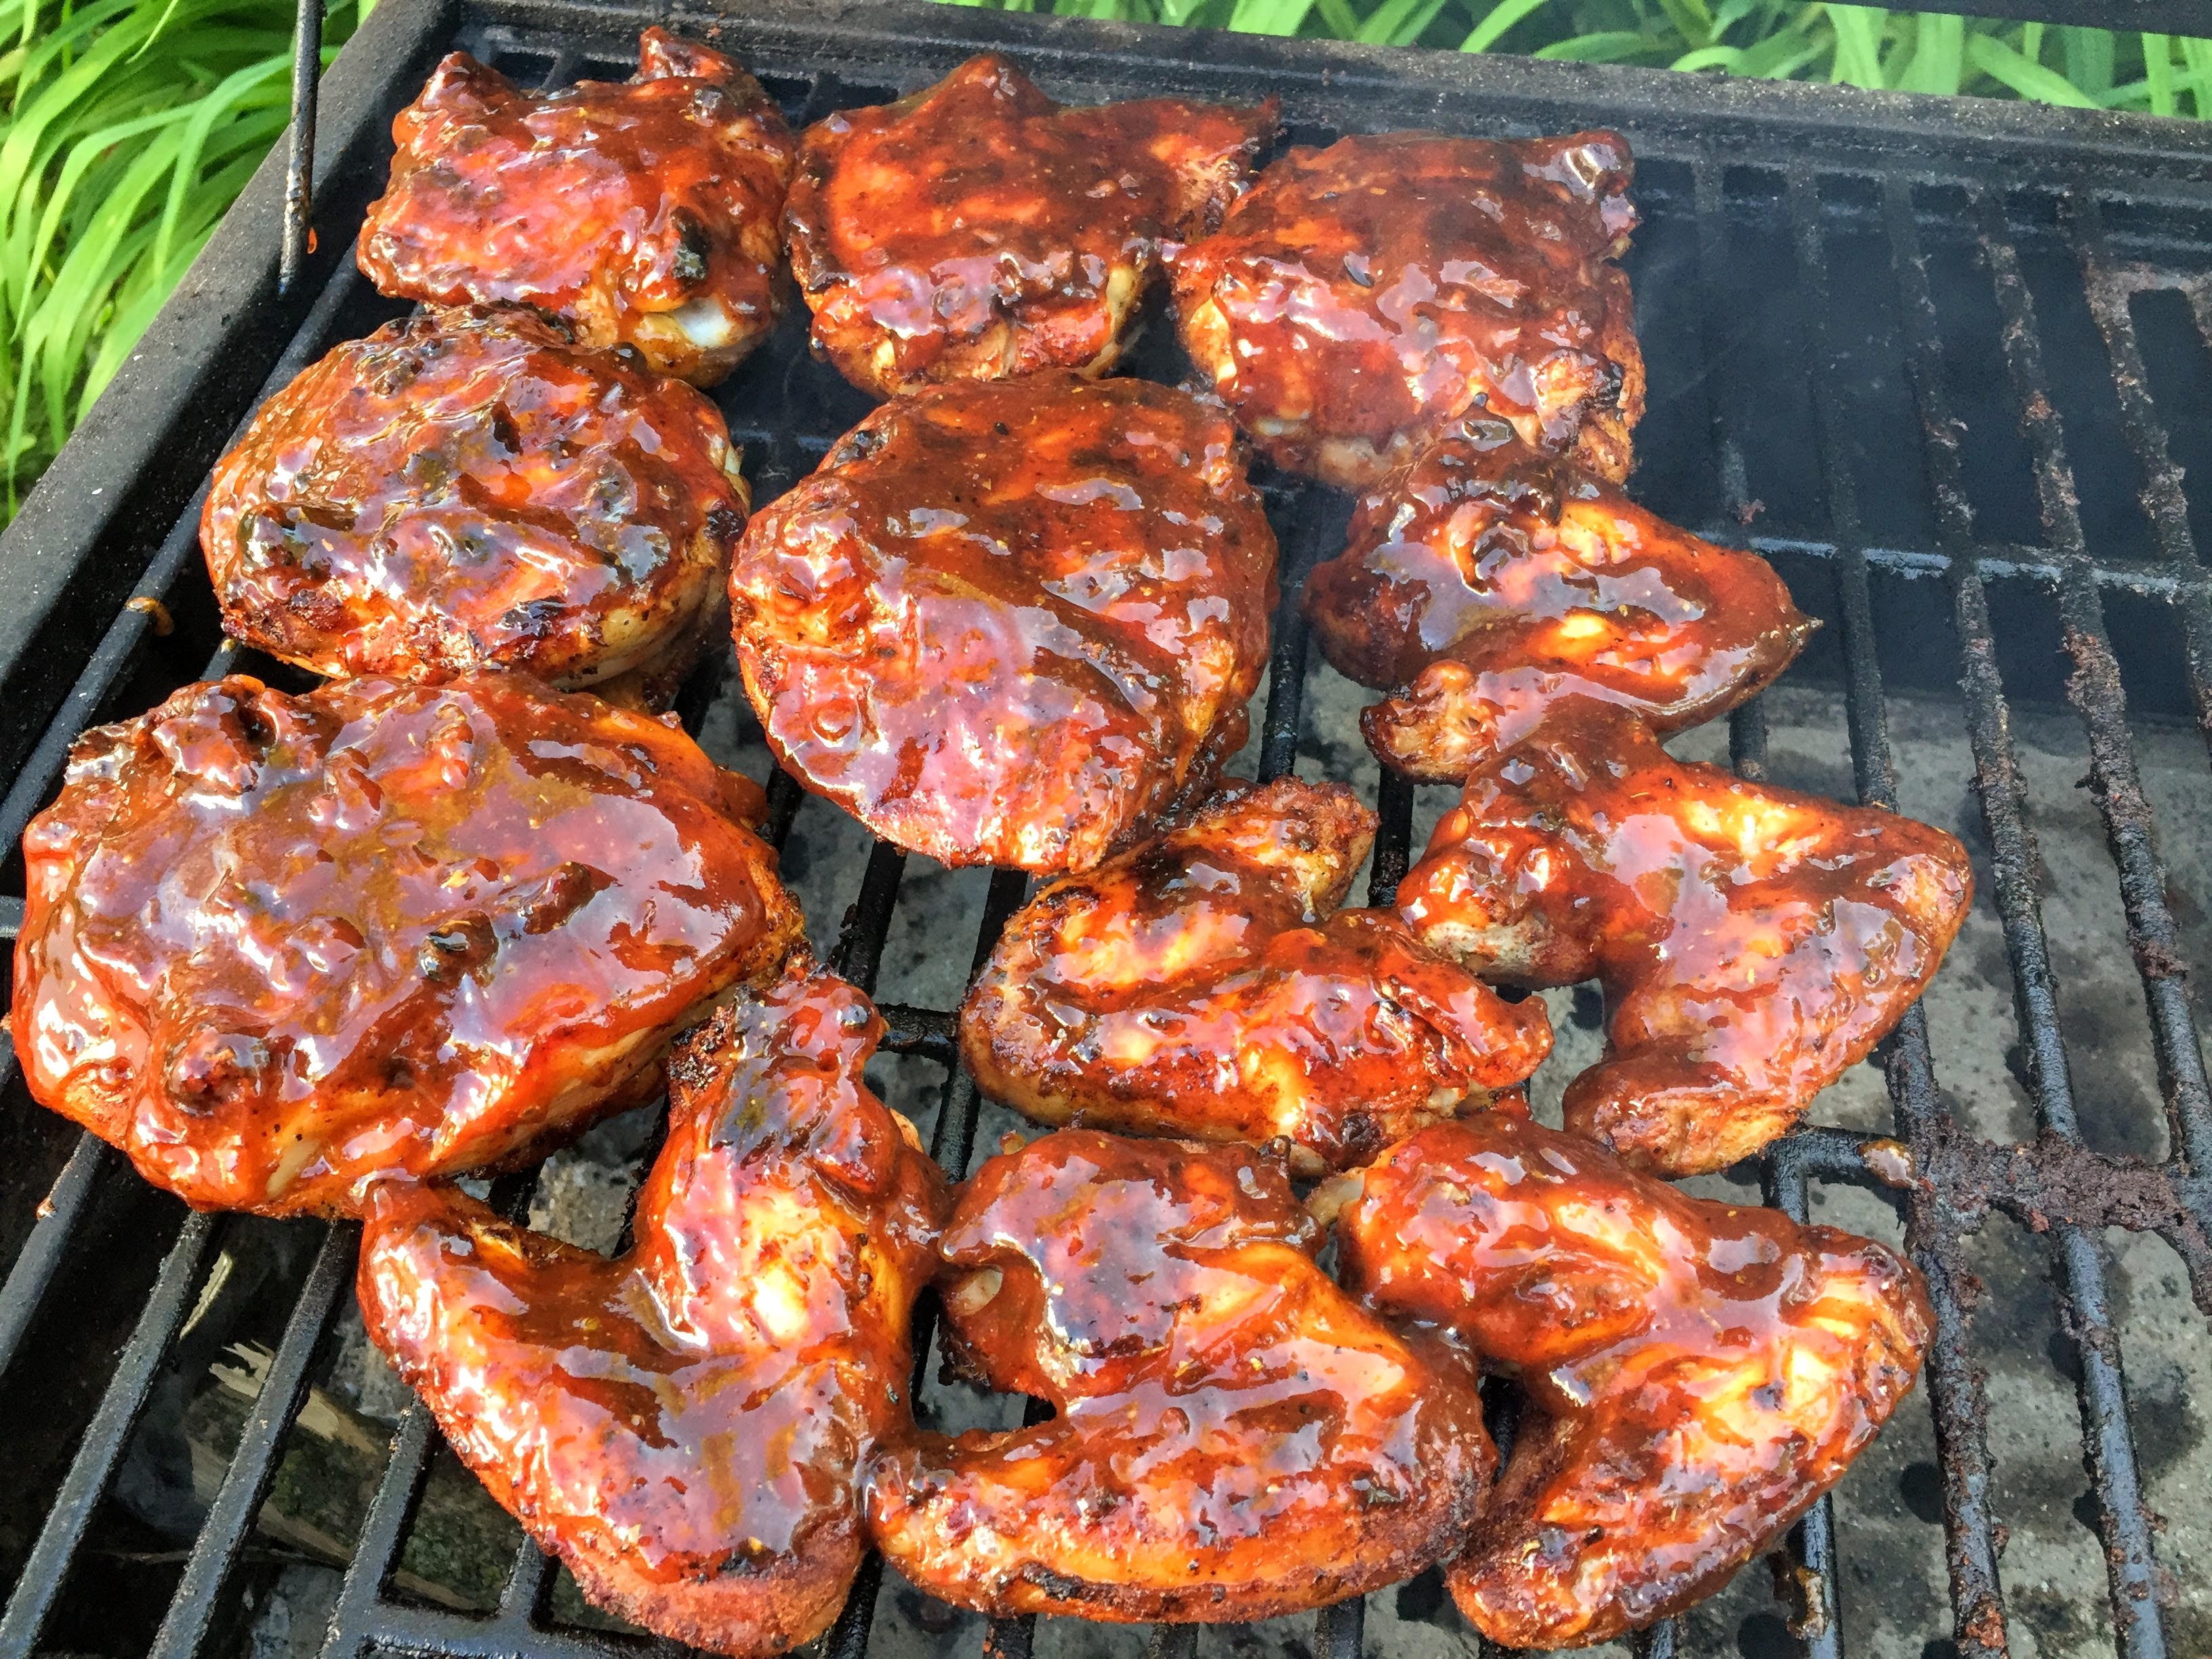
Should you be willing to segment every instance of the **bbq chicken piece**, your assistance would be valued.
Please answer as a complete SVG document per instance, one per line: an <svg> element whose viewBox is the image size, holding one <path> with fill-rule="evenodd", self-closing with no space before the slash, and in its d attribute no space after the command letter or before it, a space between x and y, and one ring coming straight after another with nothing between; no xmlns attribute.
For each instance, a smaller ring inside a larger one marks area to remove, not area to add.
<svg viewBox="0 0 2212 1659"><path fill-rule="evenodd" d="M1486 756L1526 737L1553 702L1566 695L1597 698L1636 712L1657 732L1670 732L1707 721L1764 688L1793 659L1814 629L1765 559L1711 544L1658 520L1588 472L1522 445L1504 421L1468 421L1358 503L1345 552L1310 574L1303 602L1326 658L1343 674L1369 687L1411 689L1365 711L1361 726L1382 763L1425 781L1458 781Z"/></svg>
<svg viewBox="0 0 2212 1659"><path fill-rule="evenodd" d="M751 75L723 54L650 27L640 38L640 70L628 83L585 82L553 92L526 91L465 52L449 55L393 127L397 149L386 195L370 205L359 244L358 265L383 294L445 306L477 302L527 306L565 319L585 346L634 345L655 369L707 386L723 380L771 328L782 307L778 219L796 160L796 143L773 101Z"/></svg>
<svg viewBox="0 0 2212 1659"><path fill-rule="evenodd" d="M783 220L793 270L814 316L812 342L854 385L883 398L944 380L1000 378L1057 366L1099 375L1116 364L1135 331L1136 310L1167 254L1218 225L1277 130L1277 101L1244 109L1164 99L1065 110L1006 59L989 53L969 60L940 83L893 105L837 112L806 131Z"/></svg>
<svg viewBox="0 0 2212 1659"><path fill-rule="evenodd" d="M364 1179L387 1172L441 1176L525 1160L602 1116L650 1099L669 1041L734 985L775 971L801 933L799 913L775 877L775 854L745 826L765 808L759 788L720 769L670 725L510 674L478 674L432 687L359 678L291 697L243 676L185 688L153 712L81 738L59 799L25 833L27 903L14 962L13 1042L33 1097L125 1151L147 1178L198 1206L284 1214L354 1212Z"/></svg>
<svg viewBox="0 0 2212 1659"><path fill-rule="evenodd" d="M929 1595L988 1613L1067 1613L1098 1621L1243 1621L1312 1608L1407 1577L1458 1547L1496 1465L1468 1374L1450 1355L1428 1356L1346 1298L1312 1260L1318 1229L1297 1205L1281 1164L1257 1149L1133 1141L1081 1130L1058 1133L988 1162L963 1189L940 1250L957 1272L944 1300L956 1358L996 1388L1049 1400L1057 1416L1013 1432L921 1436L878 1455L868 1480L871 1534L892 1565Z"/></svg>
<svg viewBox="0 0 2212 1659"><path fill-rule="evenodd" d="M961 1010L962 1056L981 1089L1043 1122L1255 1143L1286 1137L1293 1167L1304 1175L1363 1162L1416 1127L1489 1100L1533 1072L1550 1048L1551 1031L1540 1000L1508 1005L1466 969L1419 945L1392 910L1337 908L1372 842L1376 820L1348 789L1286 778L1213 801L1187 821L1090 872L1048 885L1012 920Z"/></svg>
<svg viewBox="0 0 2212 1659"><path fill-rule="evenodd" d="M501 1223L486 1206L448 1188L385 1181L372 1187L357 1289L368 1334L425 1401L455 1450L538 1544L568 1565L588 1599L660 1634L730 1656L778 1656L832 1625L865 1553L858 1471L878 1441L909 1432L910 1306L929 1274L949 1193L910 1127L869 1092L861 1073L885 1028L862 994L802 957L776 985L720 1012L682 1044L672 1062L669 1137L638 1198L633 1248L616 1261Z"/></svg>
<svg viewBox="0 0 2212 1659"><path fill-rule="evenodd" d="M1717 767L1674 761L1635 715L1601 703L1577 699L1560 704L1532 737L1478 767L1398 891L1398 907L1417 936L1493 980L1536 988L1600 980L1609 1014L1607 1054L1567 1088L1568 1127L1601 1138L1638 1166L1677 1175L1715 1170L1753 1152L1794 1125L1812 1097L1870 1051L1927 986L1966 911L1972 887L1967 854L1949 834L1901 817L1747 781Z"/></svg>
<svg viewBox="0 0 2212 1659"><path fill-rule="evenodd" d="M881 408L830 450L818 471L757 516L744 537L730 576L733 624L744 684L784 769L890 841L949 865L997 864L1042 872L1088 869L1182 799L1202 796L1247 735L1246 708L1266 659L1277 550L1231 423L1217 405L1159 385L1048 371L1021 380L935 387Z"/></svg>
<svg viewBox="0 0 2212 1659"><path fill-rule="evenodd" d="M727 560L744 525L750 496L720 414L702 393L606 353L575 349L557 329L523 312L454 310L395 322L331 352L269 402L216 468L201 520L201 543L228 632L273 656L326 676L429 677L490 667L523 669L554 684L648 708L665 706L725 618Z"/></svg>
<svg viewBox="0 0 2212 1659"><path fill-rule="evenodd" d="M1529 443L1619 483L1631 467L1629 431L1644 410L1644 366L1633 334L1629 282L1610 257L1622 252L1637 218L1626 194L1633 169L1626 143L1609 131L1501 143L1408 132L1348 137L1325 149L1291 149L1227 213L1220 231L1176 255L1171 276L1183 345L1272 462L1349 489L1372 486L1472 411L1504 418Z"/></svg>
<svg viewBox="0 0 2212 1659"><path fill-rule="evenodd" d="M1682 1611L1765 1548L1835 1483L1912 1387L1930 1332L1920 1275L1882 1245L1829 1228L1798 1226L1778 1212L1700 1200L1632 1170L1590 1143L1510 1117L1492 1115L1429 1127L1339 1184L1323 1202L1348 1200L1337 1220L1340 1274L1382 1314L1442 1334L1474 1357L1518 1376L1528 1401L1503 1475L1447 1582L1461 1610L1486 1638L1510 1649L1548 1649L1598 1643Z"/></svg>

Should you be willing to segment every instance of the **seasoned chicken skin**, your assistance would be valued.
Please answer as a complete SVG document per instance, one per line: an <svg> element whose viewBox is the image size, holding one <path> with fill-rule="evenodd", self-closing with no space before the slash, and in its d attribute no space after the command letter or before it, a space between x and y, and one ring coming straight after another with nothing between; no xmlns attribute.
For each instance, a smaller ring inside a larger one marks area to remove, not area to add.
<svg viewBox="0 0 2212 1659"><path fill-rule="evenodd" d="M1637 218L1626 194L1633 168L1626 142L1609 131L1504 143L1405 132L1348 137L1325 149L1291 149L1227 214L1220 231L1176 255L1171 276L1182 343L1267 456L1279 466L1352 489L1372 486L1471 411L1505 418L1530 445L1574 457L1603 478L1625 480L1632 460L1628 433L1644 410L1644 367L1632 331L1629 283L1610 257L1622 251Z"/></svg>
<svg viewBox="0 0 2212 1659"><path fill-rule="evenodd" d="M1968 856L1953 836L1905 817L1745 781L1722 769L1675 761L1637 717L1609 705L1577 699L1559 705L1533 736L1477 768L1397 892L1398 907L1418 936L1492 979L1534 987L1601 981L1610 1017L1606 1058L1571 1083L1565 1099L1569 1128L1601 1138L1638 1166L1678 1175L1717 1170L1751 1153L1793 1126L1813 1096L1868 1054L1927 986L1964 916L1972 892Z"/></svg>
<svg viewBox="0 0 2212 1659"><path fill-rule="evenodd" d="M1131 1140L1074 1129L988 1161L962 1190L941 1252L959 1274L945 1292L955 1353L996 1388L1048 1399L1058 1410L1051 1421L1012 1432L932 1435L878 1455L868 1481L871 1534L892 1565L929 1595L994 1614L1069 1613L1096 1620L1240 1621L1312 1608L1407 1577L1458 1547L1496 1464L1468 1376L1448 1354L1431 1359L1345 1297L1311 1258L1318 1229L1297 1206L1281 1164L1257 1149Z"/></svg>
<svg viewBox="0 0 2212 1659"><path fill-rule="evenodd" d="M1589 472L1522 445L1504 422L1483 417L1436 444L1358 503L1345 551L1309 574L1303 603L1327 659L1346 676L1377 689L1411 688L1363 714L1369 746L1387 766L1427 781L1458 781L1486 756L1526 737L1553 702L1567 695L1598 698L1634 711L1661 732L1703 723L1757 692L1791 662L1813 629L1765 559L1711 544L1664 523Z"/></svg>
<svg viewBox="0 0 2212 1659"><path fill-rule="evenodd" d="M650 1098L671 1037L736 983L775 970L801 932L799 910L775 878L775 854L745 826L763 805L759 788L715 767L685 735L657 720L550 690L521 675L489 673L427 688L366 678L288 696L244 676L185 688L153 712L81 738L59 799L25 833L27 903L15 959L13 1041L33 1097L125 1150L145 1176L198 1206L287 1213L351 1213L367 1176L452 1175L525 1158L606 1114Z"/></svg>
<svg viewBox="0 0 2212 1659"><path fill-rule="evenodd" d="M1090 381L1062 370L1017 380L934 387L880 409L832 448L817 472L754 518L730 576L732 619L744 678L769 741L787 769L886 839L950 865L990 863L1048 872L1089 868L1184 797L1202 794L1247 734L1246 705L1263 667L1275 592L1275 540L1244 472L1234 428L1216 404L1143 380Z"/></svg>
<svg viewBox="0 0 2212 1659"><path fill-rule="evenodd" d="M909 1429L910 1316L950 1195L908 1126L870 1094L861 1073L884 1028L864 996L801 957L776 985L722 1010L684 1042L672 1062L668 1140L639 1194L633 1248L616 1261L502 1223L485 1206L448 1188L383 1181L372 1188L357 1285L368 1334L429 1406L453 1449L542 1547L565 1561L590 1600L659 1633L731 1656L776 1656L828 1629L846 1598L864 1552L858 1471L876 1443Z"/></svg>
<svg viewBox="0 0 2212 1659"><path fill-rule="evenodd" d="M1000 378L1055 366L1101 374L1116 363L1134 331L1135 307L1157 278L1163 255L1218 224L1277 129L1275 100L1243 109L1164 99L1063 109L1008 60L989 53L968 61L940 83L891 105L835 113L805 131L783 220L793 270L814 316L812 341L854 385L884 398L948 380Z"/></svg>
<svg viewBox="0 0 2212 1659"><path fill-rule="evenodd" d="M1337 1219L1340 1277L1382 1314L1443 1334L1471 1356L1518 1376L1529 1401L1504 1473L1447 1583L1464 1615L1488 1639L1510 1649L1580 1647L1683 1611L1762 1551L1837 1481L1912 1387L1929 1334L1929 1314L1919 1274L1882 1245L1828 1228L1799 1226L1778 1212L1700 1200L1630 1170L1595 1145L1496 1113L1425 1129L1344 1183L1353 1195Z"/></svg>
<svg viewBox="0 0 2212 1659"><path fill-rule="evenodd" d="M656 369L705 386L721 380L772 326L781 306L778 218L796 160L796 143L773 101L750 74L723 54L653 27L640 37L640 70L628 83L585 82L550 93L524 90L465 52L449 55L392 128L398 149L386 194L369 207L356 255L361 269L384 294L434 304L495 303L532 307L566 319L586 346L635 345Z"/></svg>
<svg viewBox="0 0 2212 1659"><path fill-rule="evenodd" d="M1048 885L1012 920L961 1009L962 1056L981 1088L1042 1121L1214 1140L1290 1139L1293 1166L1304 1174L1365 1161L1390 1141L1527 1078L1550 1048L1551 1030L1538 999L1508 1005L1466 969L1419 945L1393 911L1337 908L1372 842L1376 820L1348 789L1286 778L1217 799L1173 829L1091 871Z"/></svg>
<svg viewBox="0 0 2212 1659"><path fill-rule="evenodd" d="M560 330L524 312L467 309L420 314L337 348L269 402L216 470L201 520L201 543L228 632L273 656L327 676L433 676L488 667L520 668L567 690L588 686L615 701L664 707L724 619L727 561L744 522L749 495L720 411L701 393L606 353L576 349Z"/></svg>

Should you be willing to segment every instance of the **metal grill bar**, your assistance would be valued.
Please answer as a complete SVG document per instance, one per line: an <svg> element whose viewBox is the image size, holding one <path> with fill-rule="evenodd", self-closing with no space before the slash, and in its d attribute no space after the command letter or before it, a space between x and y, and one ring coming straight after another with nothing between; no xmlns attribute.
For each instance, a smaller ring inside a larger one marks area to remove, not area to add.
<svg viewBox="0 0 2212 1659"><path fill-rule="evenodd" d="M1969 558L1954 565L1953 585L1964 668L1963 684L1986 827L1991 837L1997 904L2012 969L2029 1085L2040 1123L2053 1133L2078 1140L2067 1058L2058 1034L2056 989L2034 879L2038 860L2026 818L2024 789L2012 750L1992 629L1980 579ZM2081 1404L2124 1652L2162 1651L2154 1606L2149 1620L2133 1616L2134 1584L2152 1585L2154 1574L2125 1422L2118 1356L2104 1313L2103 1267L2094 1242L2075 1228L2061 1228L2055 1237L2068 1298L2078 1320L2088 1314L2106 1341L2085 1341ZM1921 409L1942 535L1954 545L1966 541L1969 514L1959 483L1956 430L1944 398L1942 356L1907 182L1892 178L1887 185L1889 225L1914 353L1913 382ZM2063 466L2055 430L2046 434L2040 461ZM2025 289L2018 289L2008 334L2017 338ZM1992 274L2002 285L2004 263L1992 256ZM2118 1421L2107 1407L2121 1403Z"/></svg>
<svg viewBox="0 0 2212 1659"><path fill-rule="evenodd" d="M2088 731L2093 786L2119 872L2131 939L2149 1001L2162 1077L2179 1074L2190 1060L2201 1090L2203 1066L2179 979L2178 938L2164 898L2164 876L2153 846L2150 808L2140 788L2119 679L2094 586L2079 579L2086 555L2058 416L2045 381L2033 304L1996 200L1982 192L1977 197L1981 241L2004 324L2002 342L2032 450L2045 531L2063 556L2059 607L2077 669L2066 687ZM2108 1318L2105 1266L2094 1242L2068 1227L2055 1230L2073 1334L2081 1347L2082 1376L2079 1389L2086 1444L2118 1639L2128 1659L2160 1659L2166 1651L2155 1562L2129 1425L2118 1340ZM2036 1102L2046 1131L2069 1142L2081 1139L2069 1097L2046 1090ZM2166 967L2154 975L2149 952L2162 948Z"/></svg>
<svg viewBox="0 0 2212 1659"><path fill-rule="evenodd" d="M310 1363L352 1278L361 1235L358 1224L346 1223L328 1228L272 1359L220 1488L208 1512L151 1652L155 1659L182 1659L201 1650L218 1609L221 1595L276 1472L283 1441L307 1397Z"/></svg>
<svg viewBox="0 0 2212 1659"><path fill-rule="evenodd" d="M2212 656L2212 610L2207 605L2179 466L2171 459L2166 431L2154 404L2130 309L2105 246L2101 210L2092 193L2066 197L2061 206L2083 275L2091 308L2112 359L2124 433L2143 474L2141 502L2163 554L2196 582L2180 605L2199 711L2212 710L2212 675L2206 672L2207 656ZM2137 960L2154 985L2145 986L2160 1042L2160 1079L2174 1146L2193 1173L2212 1170L2212 1097L2184 987L2172 969L2178 958L2160 952L2178 946L2170 918L2150 915L2142 923ZM2164 902L2163 868L2157 868L2160 904ZM2130 930L2140 926L2130 910Z"/></svg>
<svg viewBox="0 0 2212 1659"><path fill-rule="evenodd" d="M313 176L325 0L297 0L295 23L284 217L278 282L279 295L290 292L312 246Z"/></svg>
<svg viewBox="0 0 2212 1659"><path fill-rule="evenodd" d="M216 1226L215 1217L197 1212L187 1214L100 1404L0 1619L0 1655L8 1659L28 1659L67 1577L76 1553L147 1401L164 1355L185 1318Z"/></svg>
<svg viewBox="0 0 2212 1659"><path fill-rule="evenodd" d="M96 1136L88 1133L81 1136L42 1205L33 1228L0 1290L0 1373L7 1369L46 1294L99 1183L117 1173L120 1156ZM5 1066L0 1066L0 1087L12 1081L15 1065L11 1038Z"/></svg>
<svg viewBox="0 0 2212 1659"><path fill-rule="evenodd" d="M1810 1659L1842 1659L1841 1626L1836 1616L1832 1502L1825 1492L1784 1542L1804 1601L1803 1616L1792 1626ZM1856 568L1860 604L1865 601L1864 567L1850 479L1836 443L1824 360L1831 349L1823 331L1810 355L1824 479L1837 544L1837 579L1842 595L1847 645L1855 635L1850 572ZM1692 169L1710 353L1712 320L1725 313L1718 301L1724 221L1718 211L1723 188L1717 160L1702 152ZM1801 170L1792 170L1786 183L1801 271L1813 289L1810 309L1823 313L1827 276L1810 179ZM1739 775L1758 782L1766 778L1766 725L1763 706L1756 699L1730 716L1730 757ZM1771 1152L1759 1162L1769 1201L1802 1224L1806 1218L1803 1171ZM1863 798L1869 782L1861 756L1878 756L1881 778L1887 781L1888 762L1877 702L1871 727L1853 698L1849 704L1854 764ZM1741 453L1719 401L1714 400L1713 418L1721 459L1723 495L1739 505L1747 492ZM1669 1645L1679 1628L1668 1629Z"/></svg>

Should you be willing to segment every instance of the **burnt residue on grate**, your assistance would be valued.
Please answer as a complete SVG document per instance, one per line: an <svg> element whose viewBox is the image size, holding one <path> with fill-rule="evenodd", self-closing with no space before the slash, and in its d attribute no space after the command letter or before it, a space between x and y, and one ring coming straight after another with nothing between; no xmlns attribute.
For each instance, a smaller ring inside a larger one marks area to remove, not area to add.
<svg viewBox="0 0 2212 1659"><path fill-rule="evenodd" d="M1762 1571L1632 1644L1638 1654L1998 1656L2212 1653L2212 1526L2203 1514L2153 1515L2146 1490L2163 1478L2212 1483L2195 1377L2212 1398L2212 1109L2190 976L2212 959L2212 593L2197 533L2212 517L2201 410L2212 405L2212 132L2124 118L1102 26L994 14L765 3L719 19L613 6L384 0L324 90L322 176L294 161L289 238L282 161L233 216L267 240L266 290L241 286L214 340L158 324L144 350L191 359L222 396L93 434L55 475L86 495L77 542L56 548L52 502L0 544L0 586L37 551L100 604L36 641L0 631L0 684L34 722L0 809L5 843L52 793L75 733L209 673L285 672L220 642L195 544L198 473L251 409L246 380L273 365L264 395L326 348L397 313L354 274L346 245L387 152L381 125L453 42L544 83L627 70L637 26L671 20L744 55L799 122L916 89L984 45L1001 46L1064 98L1279 94L1298 142L1403 125L1489 133L1617 125L1638 148L1644 222L1631 261L1652 387L1635 493L1701 535L1765 552L1824 629L1776 692L1675 745L1757 776L1937 818L1973 845L1980 893L1951 963L1879 1055L1824 1096L1809 1126L1714 1188L1905 1241L1929 1279L1937 1326L1921 1396ZM432 1425L361 1343L349 1292L355 1230L191 1216L28 1103L10 1058L0 1109L21 1153L0 1176L0 1652L600 1654L662 1650L599 1617L441 1449ZM823 951L844 974L887 998L877 1084L956 1176L1016 1122L957 1068L951 1010L1027 888L1018 872L948 872L897 852L777 775L769 825ZM1474 1640L1431 1577L1309 1620L1206 1633L979 1620L927 1601L871 1564L823 1649L839 1658L1048 1655L1438 1659ZM1262 476L1286 588L1243 774L1339 776L1374 799L1382 820L1367 891L1385 902L1447 796L1378 775L1352 728L1361 695L1310 660L1297 583L1340 539L1346 502L1329 491ZM717 393L763 501L787 488L869 404L809 354L796 316ZM608 1243L654 1133L649 1115L495 1187L503 1206ZM726 656L703 666L678 707L718 758L767 764ZM939 1379L930 1302L918 1314L916 1398L940 1426L995 1425L1019 1407ZM1594 997L1550 994L1561 1045L1539 1099L1600 1042ZM1156 318L1131 367L1170 380L1187 368ZM115 527L86 483L148 506L151 534ZM2079 1431L2039 1408L2055 1389L2074 1392Z"/></svg>

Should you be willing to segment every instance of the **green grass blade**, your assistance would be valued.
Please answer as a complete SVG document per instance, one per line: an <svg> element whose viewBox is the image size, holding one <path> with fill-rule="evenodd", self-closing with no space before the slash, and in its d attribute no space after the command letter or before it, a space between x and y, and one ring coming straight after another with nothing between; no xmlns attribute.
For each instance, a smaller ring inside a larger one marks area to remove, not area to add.
<svg viewBox="0 0 2212 1659"><path fill-rule="evenodd" d="M1623 61L1663 47L1664 42L1651 34L1633 31L1602 31L1577 36L1543 46L1530 55L1539 58L1602 63Z"/></svg>
<svg viewBox="0 0 2212 1659"><path fill-rule="evenodd" d="M1895 82L1902 90L1955 96L1962 88L1966 70L1966 27L1964 19L1953 15L1924 15L1916 19L1912 53L1905 73Z"/></svg>
<svg viewBox="0 0 2212 1659"><path fill-rule="evenodd" d="M2212 41L2181 36L2179 40L2188 79L2191 82L2195 114L2200 118L2212 118Z"/></svg>
<svg viewBox="0 0 2212 1659"><path fill-rule="evenodd" d="M2086 108L2098 107L2095 102L2061 75L2028 58L1993 35L1976 33L1967 38L1966 54L1973 66L2026 99L2060 106Z"/></svg>
<svg viewBox="0 0 2212 1659"><path fill-rule="evenodd" d="M1285 36L1297 34L1312 8L1313 0L1237 0L1228 25L1233 31Z"/></svg>
<svg viewBox="0 0 2212 1659"><path fill-rule="evenodd" d="M2100 105L2113 88L2116 52L2112 33L2099 28L2068 26L2058 30L2066 78L2074 87Z"/></svg>
<svg viewBox="0 0 2212 1659"><path fill-rule="evenodd" d="M2152 114L2171 117L2177 112L2172 77L2172 46L2170 38L2163 33L2144 33L2141 37L2148 108Z"/></svg>
<svg viewBox="0 0 2212 1659"><path fill-rule="evenodd" d="M1880 53L1887 14L1883 9L1853 5L1827 4L1824 10L1837 42L1830 75L1831 81L1877 90L1886 85Z"/></svg>
<svg viewBox="0 0 2212 1659"><path fill-rule="evenodd" d="M1463 40L1460 48L1462 52L1476 52L1487 51L1513 27L1543 7L1548 0L1498 0Z"/></svg>
<svg viewBox="0 0 2212 1659"><path fill-rule="evenodd" d="M1359 26L1356 39L1374 44L1414 45L1440 10L1445 0L1386 0Z"/></svg>

